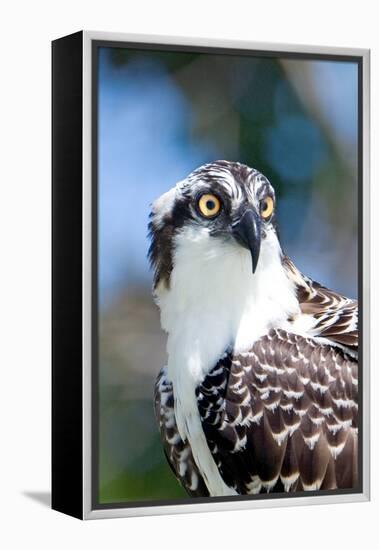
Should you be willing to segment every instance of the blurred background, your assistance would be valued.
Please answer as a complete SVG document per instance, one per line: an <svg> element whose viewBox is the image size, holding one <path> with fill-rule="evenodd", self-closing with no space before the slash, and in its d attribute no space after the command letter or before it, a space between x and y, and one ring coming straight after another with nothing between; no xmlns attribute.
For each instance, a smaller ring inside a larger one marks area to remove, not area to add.
<svg viewBox="0 0 379 550"><path fill-rule="evenodd" d="M358 98L357 64L340 61L319 61L138 50L100 47L98 89L99 304L99 503L135 501L186 497L165 461L153 412L153 389L156 376L166 361L166 338L160 327L158 311L151 297L152 276L146 257L148 247L147 226L150 203L201 164L219 159L240 161L258 169L268 177L276 190L278 218L283 249L303 272L318 281L350 297L357 298Z"/></svg>

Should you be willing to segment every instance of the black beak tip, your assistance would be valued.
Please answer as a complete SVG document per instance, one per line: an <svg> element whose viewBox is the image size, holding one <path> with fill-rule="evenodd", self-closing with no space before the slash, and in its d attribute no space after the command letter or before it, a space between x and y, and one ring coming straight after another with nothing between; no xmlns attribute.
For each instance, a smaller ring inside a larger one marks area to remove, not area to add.
<svg viewBox="0 0 379 550"><path fill-rule="evenodd" d="M257 266L258 265L254 262L254 258L252 261L252 273L255 274Z"/></svg>

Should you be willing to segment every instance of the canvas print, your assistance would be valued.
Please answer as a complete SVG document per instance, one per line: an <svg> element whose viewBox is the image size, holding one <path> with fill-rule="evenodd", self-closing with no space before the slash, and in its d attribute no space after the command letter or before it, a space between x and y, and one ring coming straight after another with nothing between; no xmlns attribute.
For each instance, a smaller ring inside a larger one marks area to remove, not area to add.
<svg viewBox="0 0 379 550"><path fill-rule="evenodd" d="M350 58L256 52L204 51L200 49L111 44L97 48L95 83L97 264L96 313L97 338L93 434L94 493L98 506L190 502L208 498L252 499L360 491L361 479L358 331L360 198L359 153L359 66Z"/></svg>

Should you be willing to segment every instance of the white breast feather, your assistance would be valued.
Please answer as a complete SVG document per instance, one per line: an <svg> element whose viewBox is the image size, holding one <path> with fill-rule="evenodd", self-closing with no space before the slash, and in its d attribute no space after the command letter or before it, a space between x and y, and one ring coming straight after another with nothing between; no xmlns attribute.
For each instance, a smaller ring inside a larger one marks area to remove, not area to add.
<svg viewBox="0 0 379 550"><path fill-rule="evenodd" d="M157 288L156 298L161 311L161 325L168 333L168 376L173 384L175 400L175 415L181 438L189 440L195 461L204 478L211 495L226 495L235 494L235 490L226 486L220 475L205 438L196 401L195 389L217 362L228 346L232 346L237 353L248 350L258 338L265 334L271 327L286 328L288 324L287 319L300 314L293 283L286 276L281 263L280 246L274 232L270 231L262 243L260 260L253 276L250 252L232 243L225 243L209 235L208 231L187 227L178 234L175 241L174 268L171 274L169 291L162 287Z"/></svg>

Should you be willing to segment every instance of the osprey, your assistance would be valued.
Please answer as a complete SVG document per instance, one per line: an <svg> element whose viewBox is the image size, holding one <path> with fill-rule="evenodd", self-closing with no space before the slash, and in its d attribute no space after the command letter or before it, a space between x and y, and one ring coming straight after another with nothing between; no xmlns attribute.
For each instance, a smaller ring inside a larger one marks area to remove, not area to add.
<svg viewBox="0 0 379 550"><path fill-rule="evenodd" d="M168 363L159 374L155 387L155 410L165 454L177 479L191 496L217 496L255 494L264 491L296 491L353 488L357 485L358 456L357 431L358 393L357 359L358 349L357 302L339 295L304 276L282 251L276 226L274 189L266 177L256 170L237 162L217 161L200 167L153 203L149 227L151 239L149 255L154 271L154 295L161 312L161 325L168 335L167 345Z"/></svg>

